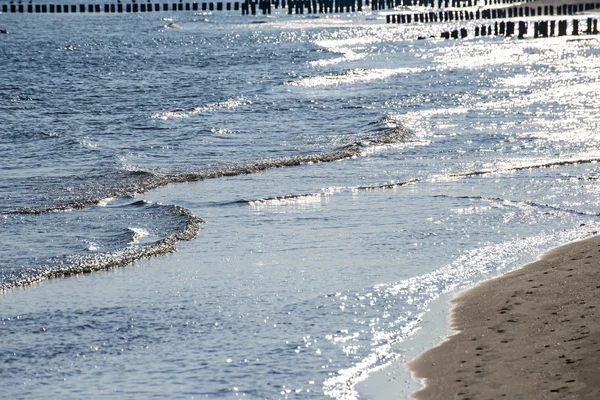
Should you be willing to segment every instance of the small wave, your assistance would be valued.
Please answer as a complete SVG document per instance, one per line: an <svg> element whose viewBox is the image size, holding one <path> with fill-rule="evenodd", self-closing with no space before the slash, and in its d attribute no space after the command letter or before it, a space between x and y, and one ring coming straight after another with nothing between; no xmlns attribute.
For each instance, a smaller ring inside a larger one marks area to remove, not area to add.
<svg viewBox="0 0 600 400"><path fill-rule="evenodd" d="M358 185L357 190L367 190L388 189L392 189L398 187L405 186L414 183L420 182L420 179L416 178L412 179L410 179L406 181L398 182L394 182L386 184L376 185L359 186Z"/></svg>
<svg viewBox="0 0 600 400"><path fill-rule="evenodd" d="M289 167L317 163L322 163L338 161L345 159L358 157L360 155L359 146L356 142L340 149L329 152L269 159L264 159L242 163L219 169L184 172L171 174L167 173L154 173L149 171L145 171L152 176L152 187L163 186L170 183L180 183L234 176L251 174L264 171L269 169Z"/></svg>
<svg viewBox="0 0 600 400"><path fill-rule="evenodd" d="M101 207L105 207L110 203L116 199L113 197L108 197L103 199L102 199L97 202L97 205Z"/></svg>
<svg viewBox="0 0 600 400"><path fill-rule="evenodd" d="M458 178L478 176L498 173L502 173L534 169L549 168L559 166L564 166L582 164L587 164L600 162L600 158L588 158L586 159L576 159L555 161L538 163L528 163L521 165L510 167L473 171L451 174L447 176L450 178Z"/></svg>
<svg viewBox="0 0 600 400"><path fill-rule="evenodd" d="M50 212L63 212L81 209L85 208L87 204L92 204L85 201L78 201L70 203L54 205L50 206L32 207L28 207L5 211L6 214L37 215Z"/></svg>
<svg viewBox="0 0 600 400"><path fill-rule="evenodd" d="M315 87L318 86L331 86L343 84L349 84L361 82L366 82L374 80L385 79L392 76L400 74L408 74L420 71L420 69L412 68L398 68L396 69L355 69L336 74L332 74L321 76L306 77L296 81L287 82L286 84L290 86Z"/></svg>
<svg viewBox="0 0 600 400"><path fill-rule="evenodd" d="M246 105L252 104L251 100L241 97L239 98L234 98L221 102L209 103L205 105L186 110L182 110L180 109L171 111L154 113L151 117L153 119L165 120L174 119L188 118L195 115L226 109L231 109Z"/></svg>
<svg viewBox="0 0 600 400"><path fill-rule="evenodd" d="M150 190L165 186L169 184L190 182L252 174L272 169L338 161L357 157L361 155L359 143L355 143L330 152L261 160L246 162L218 169L191 171L179 173L163 173L144 170L138 167L126 166L123 170L134 173L135 177L122 183L120 187L108 189L109 193L96 197L83 198L69 203L47 206L21 208L7 211L6 214L30 214L37 215L50 212L70 211L76 209L82 209L89 205L98 205L108 198L131 196L131 193L144 193ZM140 205L145 204L142 199Z"/></svg>
<svg viewBox="0 0 600 400"><path fill-rule="evenodd" d="M150 233L145 229L141 228L129 227L128 230L132 233L132 237L130 242L128 243L131 244L135 244L139 243L140 239L150 236Z"/></svg>
<svg viewBox="0 0 600 400"><path fill-rule="evenodd" d="M347 192L364 191L382 189L391 189L419 182L421 180L417 178L399 182L393 182L385 184L380 184L346 187L330 187L321 189L321 193L302 193L268 197L262 198L240 200L233 203L244 203L252 205L279 205L303 203L313 203L321 200L322 198L343 192Z"/></svg>
<svg viewBox="0 0 600 400"><path fill-rule="evenodd" d="M370 44L376 42L376 39L372 37L362 37L360 38L325 40L319 40L315 42L315 44L325 49L330 53L338 53L342 55L340 57L320 59L318 60L310 61L309 64L315 66L325 66L347 61L355 61L363 59L366 57L366 53L357 53L355 50L361 49L362 47Z"/></svg>
<svg viewBox="0 0 600 400"><path fill-rule="evenodd" d="M144 169L134 165L122 165L121 170L127 172L130 176L120 181L116 187L106 187L100 193L55 205L45 206L29 207L6 211L7 214L40 214L49 212L66 211L84 208L89 205L107 206L114 198L123 197L131 197L133 193L143 193L170 184L183 183L253 174L271 169L340 161L359 157L364 154L363 150L377 146L391 145L409 140L410 136L409 131L397 121L385 120L384 127L374 132L335 150L327 152L277 158L273 159L263 159L238 163L223 168L194 170L181 172L158 172ZM86 192L84 187L81 192ZM144 200L139 200L144 204Z"/></svg>
<svg viewBox="0 0 600 400"><path fill-rule="evenodd" d="M80 209L83 209L87 206L92 205L96 205L100 207L106 207L118 197L130 197L129 192L115 191L112 196L99 198L95 197L66 203L48 206L30 207L19 208L11 210L5 211L6 214L37 215L52 212L67 212ZM140 200L129 205L144 205L148 203L144 200Z"/></svg>
<svg viewBox="0 0 600 400"><path fill-rule="evenodd" d="M251 205L281 205L300 202L305 203L312 203L320 201L324 194L318 193L310 193L308 194L296 194L280 196L270 197L259 199L243 200L244 203L248 203Z"/></svg>
<svg viewBox="0 0 600 400"><path fill-rule="evenodd" d="M369 136L359 142L361 146L365 147L372 146L378 146L396 144L409 140L410 137L408 129L398 120L390 116L386 116L386 117L377 122L383 126L375 131L375 134Z"/></svg>
<svg viewBox="0 0 600 400"><path fill-rule="evenodd" d="M185 208L178 206L169 206L174 214L187 218L185 225L164 238L154 243L146 245L129 247L117 251L98 253L81 257L73 257L73 260L62 265L49 267L42 267L41 271L29 276L18 278L10 282L0 283L0 292L8 289L30 285L46 279L51 279L89 273L121 267L132 263L140 259L158 256L176 252L176 242L181 241L189 241L198 235L200 224L205 222ZM141 229L129 228L135 235L144 235ZM92 252L97 251L97 247L91 244L88 250Z"/></svg>
<svg viewBox="0 0 600 400"><path fill-rule="evenodd" d="M494 197L478 196L459 196L437 195L433 197L448 198L452 198L474 200L478 200L490 202L495 202L499 203L503 206L508 206L521 208L526 207L536 208L553 210L559 213L598 217L600 213L594 213L572 209L568 209L555 205L547 204L526 200L512 200Z"/></svg>

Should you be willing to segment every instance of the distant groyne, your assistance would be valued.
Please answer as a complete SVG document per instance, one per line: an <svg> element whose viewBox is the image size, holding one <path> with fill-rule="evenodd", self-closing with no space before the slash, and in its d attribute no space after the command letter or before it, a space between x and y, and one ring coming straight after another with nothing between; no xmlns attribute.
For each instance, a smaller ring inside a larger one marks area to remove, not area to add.
<svg viewBox="0 0 600 400"><path fill-rule="evenodd" d="M137 2L133 1L125 3L117 2L118 3L55 4L43 3L39 4L16 2L4 3L0 5L0 12L5 13L40 14L64 14L85 13L89 14L108 13L139 13L162 12L201 11L239 11L243 14L255 14L259 12L263 14L270 14L273 8L280 8L287 9L288 14L358 12L362 11L364 6L376 10L392 9L401 4L401 0L263 0L185 2L181 0L176 2Z"/></svg>
<svg viewBox="0 0 600 400"><path fill-rule="evenodd" d="M425 9L388 14L385 21L389 24L415 24L423 28L423 32L419 35L419 39L433 38L437 35L445 39L456 39L483 36L515 36L519 38L541 38L559 36L577 36L581 34L594 35L600 33L598 29L598 15L591 12L600 9L600 2L591 2L567 0L520 2L516 3L516 0L485 0L480 3L486 5L476 7L477 0L419 0ZM445 30L434 35L426 28L429 24L450 23L454 28L445 27ZM450 6L453 8L433 9L436 1L441 6Z"/></svg>
<svg viewBox="0 0 600 400"><path fill-rule="evenodd" d="M583 22L578 19L566 20L562 19L558 20L503 21L472 26L469 30L467 27L458 27L453 30L442 32L440 36L444 39L463 39L468 37L489 36L515 36L521 39L526 37L531 38L544 38L558 36L567 36L592 35L599 34L597 18L588 17ZM424 40L427 37L419 37Z"/></svg>
<svg viewBox="0 0 600 400"><path fill-rule="evenodd" d="M104 4L93 3L84 4L31 4L33 3L23 4L19 3L1 4L0 9L3 13L40 13L44 14L49 13L122 13L139 13L169 11L185 11L216 10L220 11L225 10L240 10L242 2L200 2L186 3L180 2L166 3L138 3L134 2L130 3L122 3Z"/></svg>
<svg viewBox="0 0 600 400"><path fill-rule="evenodd" d="M456 6L463 3L452 1L453 9L446 9L411 12L404 12L387 15L386 19L388 23L396 23L400 24L411 23L425 23L455 21L463 21L485 19L498 19L549 16L555 16L573 15L584 12L593 10L600 9L600 2L596 3L591 2L574 4L542 5L534 3L529 4L507 5L505 4L512 4L514 0L504 0L505 6L476 9L472 8L468 9L462 9ZM446 0L446 7L449 2ZM467 3L471 5L471 0Z"/></svg>

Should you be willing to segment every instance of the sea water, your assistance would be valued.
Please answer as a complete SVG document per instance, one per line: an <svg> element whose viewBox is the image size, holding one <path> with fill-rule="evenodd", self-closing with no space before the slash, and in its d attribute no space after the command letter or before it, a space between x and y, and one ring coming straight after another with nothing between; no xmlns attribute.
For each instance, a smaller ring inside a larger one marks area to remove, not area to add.
<svg viewBox="0 0 600 400"><path fill-rule="evenodd" d="M600 44L595 38L529 40L481 38L458 41L416 40L422 34L438 36L443 26L424 28L387 25L378 13L292 17L279 10L268 17L243 17L235 13L191 13L32 15L0 14L0 59L0 377L6 398L358 398L357 383L399 357L404 340L418 341L423 320L433 300L533 260L549 248L596 233L599 226L599 108Z"/></svg>

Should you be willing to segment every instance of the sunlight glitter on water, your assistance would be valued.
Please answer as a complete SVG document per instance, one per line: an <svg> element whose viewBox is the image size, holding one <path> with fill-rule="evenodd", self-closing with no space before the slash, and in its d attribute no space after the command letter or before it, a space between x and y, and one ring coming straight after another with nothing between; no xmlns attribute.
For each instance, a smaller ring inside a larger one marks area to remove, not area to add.
<svg viewBox="0 0 600 400"><path fill-rule="evenodd" d="M214 103L209 103L205 105L196 107L190 110L166 111L152 114L152 119L165 120L187 118L200 114L218 111L218 110L231 109L253 104L250 100L242 97L238 98L232 98L222 102Z"/></svg>
<svg viewBox="0 0 600 400"><path fill-rule="evenodd" d="M313 87L322 86L333 86L360 83L376 80L382 80L395 75L417 73L419 69L403 68L398 68L394 69L370 69L372 70L356 69L337 74L332 74L321 76L308 77L300 79L300 80L287 83L288 85L293 86Z"/></svg>
<svg viewBox="0 0 600 400"><path fill-rule="evenodd" d="M64 398L70 388L86 396L119 388L121 396L185 396L271 398L356 398L356 382L398 357L404 339L418 331L427 305L441 294L514 267L554 245L594 233L597 228L597 181L596 104L586 102L598 88L596 75L597 44L517 40L416 41L419 28L385 25L377 14L313 18L283 15L284 11L253 24L246 17L200 14L174 19L183 29L164 29L165 20L151 15L86 17L95 30L79 21L68 27L44 20L19 25L28 35L12 35L1 49L12 60L2 72L15 81L31 76L30 82L18 88L0 88L0 109L12 149L10 173L1 175L4 201L12 208L42 206L57 199L71 202L92 192L100 200L122 186L142 194L155 203L138 202L126 197L65 213L3 215L4 236L0 248L7 265L27 265L41 255L99 254L98 260L110 265L110 250L130 262L138 255L121 250L141 232L138 241L161 240L164 245L153 255L175 252L175 241L198 233L199 216L207 219L206 229L173 256L137 262L129 268L41 285L35 290L3 293L5 315L27 315L17 323L3 317L3 382L9 395L22 394L22 381L30 381L31 398ZM52 179L29 180L21 165L37 168L39 163ZM54 83L65 81L71 91L56 91ZM22 61L29 45L41 52ZM67 43L75 50L56 54ZM24 147L31 160L18 159ZM69 388L55 383L67 377ZM56 181L65 187L57 197ZM80 146L84 139L97 147ZM51 137L37 132L59 132Z"/></svg>

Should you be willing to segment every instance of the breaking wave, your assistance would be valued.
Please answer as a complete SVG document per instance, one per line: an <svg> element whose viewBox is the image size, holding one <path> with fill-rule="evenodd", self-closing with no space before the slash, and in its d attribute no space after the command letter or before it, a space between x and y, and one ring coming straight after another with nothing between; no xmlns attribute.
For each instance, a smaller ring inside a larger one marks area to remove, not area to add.
<svg viewBox="0 0 600 400"><path fill-rule="evenodd" d="M186 110L182 109L155 113L151 116L152 119L163 120L188 118L200 114L227 109L233 109L241 106L253 104L250 100L242 97L238 98L234 98L221 102L209 103L205 105Z"/></svg>
<svg viewBox="0 0 600 400"><path fill-rule="evenodd" d="M409 132L404 126L398 123L386 123L384 127L340 148L327 152L268 159L262 159L231 164L220 168L191 170L171 173L148 170L134 166L124 166L123 171L127 173L127 177L110 186L95 185L94 195L82 196L55 205L19 208L7 211L8 214L39 214L57 211L67 211L81 209L89 205L103 205L112 198L128 196L134 193L142 193L170 184L183 183L253 174L272 169L298 166L310 164L334 162L359 157L369 148L400 143L409 139ZM89 192L85 186L78 191L84 193Z"/></svg>
<svg viewBox="0 0 600 400"><path fill-rule="evenodd" d="M309 87L326 86L331 86L343 84L351 84L376 80L385 79L392 76L402 74L409 74L421 71L421 69L413 68L398 68L394 69L356 69L345 71L341 73L332 74L320 76L307 77L294 81L286 82L286 85L293 86Z"/></svg>
<svg viewBox="0 0 600 400"><path fill-rule="evenodd" d="M394 182L383 184L377 184L362 186L340 187L330 187L321 189L321 192L317 193L304 193L292 194L260 198L239 200L233 203L246 203L253 206L270 205L280 205L318 202L323 198L333 195L337 193L346 192L365 191L381 189L391 189L419 182L421 179L408 179L410 180L399 182Z"/></svg>
<svg viewBox="0 0 600 400"><path fill-rule="evenodd" d="M0 291L30 285L43 280L89 273L121 267L132 263L136 260L158 256L176 252L176 243L180 241L190 241L198 234L200 225L204 221L185 208L178 206L160 206L176 217L185 219L183 224L161 239L152 243L141 245L136 243L141 237L149 235L147 231L141 228L129 228L130 241L126 247L116 250L96 253L84 256L72 255L55 265L46 265L22 272L17 276L9 280L0 283ZM93 245L89 247L90 252L98 249Z"/></svg>
<svg viewBox="0 0 600 400"><path fill-rule="evenodd" d="M520 165L501 168L465 172L452 174L448 175L449 178L458 178L478 176L492 174L502 173L534 169L549 168L559 166L564 166L582 164L587 164L600 162L600 157L591 157L593 158L573 159L535 163L525 163Z"/></svg>
<svg viewBox="0 0 600 400"><path fill-rule="evenodd" d="M526 200L512 200L494 197L476 196L453 196L453 198L461 199L478 200L490 202L496 202L503 206L518 207L528 207L551 210L557 213L568 214L573 214L583 216L589 216L596 217L600 216L600 213L596 213L571 209L567 209L556 205L547 204ZM452 196L442 195L437 195L433 197L447 198Z"/></svg>
<svg viewBox="0 0 600 400"><path fill-rule="evenodd" d="M134 193L141 193L170 184L191 182L217 178L253 174L270 169L339 161L358 157L364 154L365 149L399 143L409 138L408 132L401 124L383 122L384 126L340 148L327 152L242 162L215 169L204 169L170 173L150 171L135 167L125 168L116 179L108 179L93 183L84 183L81 187L69 190L69 195L53 204L18 208L1 211L4 216L17 215L37 218L44 214L74 211L83 212L90 206L97 206L96 213L114 213L118 207L143 207L148 204L142 200L121 204L122 200L133 198ZM118 249L113 248L103 252L101 243L89 242L85 248L87 254L69 256L57 262L23 269L14 275L0 280L0 290L28 285L42 280L115 268L129 264L139 259L162 255L176 251L175 243L182 240L190 240L197 235L202 219L196 216L189 210L176 206L156 206L160 207L171 207L172 213L185 218L186 222L184 227L170 226L159 230L171 233L159 240L152 241L147 230L141 226L127 227L119 243L124 242ZM329 194L334 190L330 188L319 194L309 194L291 195L245 201L254 204L274 202L314 201L321 196ZM379 188L389 188L404 185L411 182L400 182L381 185L355 187L349 190L369 190ZM66 218L56 215L59 221Z"/></svg>

